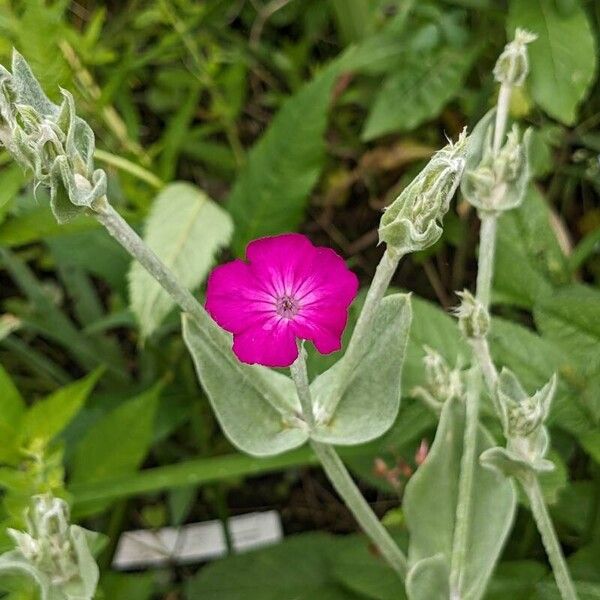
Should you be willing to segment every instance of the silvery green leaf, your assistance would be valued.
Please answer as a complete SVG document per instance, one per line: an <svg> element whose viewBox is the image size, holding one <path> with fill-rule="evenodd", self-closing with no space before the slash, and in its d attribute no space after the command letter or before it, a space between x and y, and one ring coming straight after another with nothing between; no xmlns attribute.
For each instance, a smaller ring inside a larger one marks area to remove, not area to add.
<svg viewBox="0 0 600 600"><path fill-rule="evenodd" d="M17 51L13 49L12 62L12 86L16 95L16 102L29 105L41 114L48 117L55 117L58 112L58 107L50 101L45 94L24 57Z"/></svg>
<svg viewBox="0 0 600 600"><path fill-rule="evenodd" d="M107 187L106 173L101 168L94 171L90 181L79 174L73 172L72 166L67 156L63 155L56 158L53 164L51 178L51 210L59 223L65 223L78 216L93 206L96 201L106 195Z"/></svg>
<svg viewBox="0 0 600 600"><path fill-rule="evenodd" d="M38 586L40 593L40 600L50 600L50 592L51 584L47 576L32 564L18 551L14 550L0 555L0 576L4 573L9 574L19 574L33 580Z"/></svg>
<svg viewBox="0 0 600 600"><path fill-rule="evenodd" d="M213 263L216 252L229 243L233 230L232 220L227 213L198 188L188 183L178 182L166 186L156 197L146 224L144 239L147 244L163 261L183 285L191 289L198 287L204 279ZM138 263L133 262L129 278L130 284L131 306L139 322L142 336L147 337L152 334L175 305L171 297Z"/></svg>
<svg viewBox="0 0 600 600"><path fill-rule="evenodd" d="M278 454L301 445L307 440L308 435L298 418L301 410L293 382L286 376L261 366L243 364L232 354L232 337L209 320L200 327L189 315L183 315L183 337L193 359L200 382L204 388L223 431L232 443L242 451L255 456L264 456Z"/></svg>
<svg viewBox="0 0 600 600"><path fill-rule="evenodd" d="M409 600L447 600L451 598L449 584L449 567L443 554L437 554L437 555L426 558L420 560L409 569L406 580L406 589Z"/></svg>
<svg viewBox="0 0 600 600"><path fill-rule="evenodd" d="M401 375L412 315L409 295L394 294L383 299L369 337L365 344L363 358L358 365L348 367L344 357L314 381L311 386L315 413L318 425L312 435L313 439L326 443L349 445L359 444L379 437L394 423L400 404Z"/></svg>
<svg viewBox="0 0 600 600"><path fill-rule="evenodd" d="M416 565L421 561L439 555L444 557L448 572L453 544L464 433L464 404L460 399L452 398L444 404L434 442L427 458L408 482L404 498L405 515L410 535L409 565ZM481 597L511 527L516 503L516 495L513 482L502 475L477 464L475 468L471 501L471 511L464 576L464 597L475 599ZM478 430L477 455L494 445L494 441L484 428ZM422 596L423 600L429 600L428 596Z"/></svg>
<svg viewBox="0 0 600 600"><path fill-rule="evenodd" d="M74 99L71 93L61 88L61 92L64 98L58 118L58 123L62 131L66 132L66 153L73 161L76 156L80 160L80 165L74 164L75 172L84 172L87 174L91 174L93 170L93 155L95 147L95 136L90 126L82 119L76 115Z"/></svg>
<svg viewBox="0 0 600 600"><path fill-rule="evenodd" d="M495 470L503 474L507 477L514 477L518 479L523 479L529 474L540 474L553 471L556 468L552 462L544 458L540 458L533 462L526 461L516 453L505 448L498 447L494 447L483 452L480 457L481 464L487 468Z"/></svg>
<svg viewBox="0 0 600 600"><path fill-rule="evenodd" d="M90 547L97 535L76 525L70 525L70 537L74 552L77 565L78 574L78 578L68 582L62 586L62 591L67 600L93 600L98 583L99 575L99 570L95 560L90 550Z"/></svg>

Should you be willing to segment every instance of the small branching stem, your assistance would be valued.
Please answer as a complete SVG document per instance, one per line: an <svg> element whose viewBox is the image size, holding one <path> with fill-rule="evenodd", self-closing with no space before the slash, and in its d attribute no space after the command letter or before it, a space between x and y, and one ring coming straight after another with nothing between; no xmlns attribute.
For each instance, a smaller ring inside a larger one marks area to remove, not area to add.
<svg viewBox="0 0 600 600"><path fill-rule="evenodd" d="M521 478L521 482L529 500L532 512L549 559L559 591L563 600L577 600L578 596L570 575L563 553L545 502L539 481L536 475L532 474L530 476Z"/></svg>
<svg viewBox="0 0 600 600"><path fill-rule="evenodd" d="M364 532L369 538L389 565L404 582L407 571L407 559L373 511L362 495L333 446L312 440L311 445L325 472L331 483L357 521ZM298 358L291 367L291 374L295 384L307 425L311 430L315 424L310 390L305 360L304 352L301 347Z"/></svg>

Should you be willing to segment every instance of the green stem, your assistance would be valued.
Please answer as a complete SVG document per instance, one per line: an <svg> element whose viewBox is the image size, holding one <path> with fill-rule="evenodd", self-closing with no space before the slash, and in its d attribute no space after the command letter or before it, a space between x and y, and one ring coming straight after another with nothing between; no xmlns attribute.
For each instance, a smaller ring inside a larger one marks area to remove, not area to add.
<svg viewBox="0 0 600 600"><path fill-rule="evenodd" d="M333 486L366 534L377 548L382 556L404 582L407 572L407 559L382 524L362 495L336 451L332 446L311 440L311 445L325 472ZM297 359L290 369L302 407L305 420L311 430L315 423L312 402L303 348L301 348Z"/></svg>
<svg viewBox="0 0 600 600"><path fill-rule="evenodd" d="M477 437L480 387L480 377L479 370L476 366L470 370L467 376L467 384L465 408L465 424L460 475L451 560L450 577L451 598L463 598L464 576L468 551L468 545L471 520L471 511L475 466L477 458Z"/></svg>
<svg viewBox="0 0 600 600"><path fill-rule="evenodd" d="M481 217L480 240L476 296L480 303L487 309L489 309L493 276L494 260L496 244L497 218L496 214L483 214Z"/></svg>
<svg viewBox="0 0 600 600"><path fill-rule="evenodd" d="M92 215L106 228L110 235L116 239L157 281L171 296L184 312L189 314L200 323L206 323L210 318L202 306L189 290L181 284L168 268L109 203L105 196L94 208Z"/></svg>
<svg viewBox="0 0 600 600"><path fill-rule="evenodd" d="M512 90L512 86L503 82L500 88L497 104L493 144L493 148L494 154L498 154L501 148L504 137L507 122Z"/></svg>
<svg viewBox="0 0 600 600"><path fill-rule="evenodd" d="M397 267L399 262L403 255L392 251L388 248L383 255L378 265L373 279L370 286L347 349L341 362L338 374L338 381L347 384L363 357L365 350L365 343L370 333L378 309ZM335 411L335 405L330 411Z"/></svg>
<svg viewBox="0 0 600 600"><path fill-rule="evenodd" d="M578 596L570 575L563 553L549 514L537 476L532 474L527 478L523 478L521 482L528 497L533 514L551 565L553 570L556 582L563 600L577 600Z"/></svg>

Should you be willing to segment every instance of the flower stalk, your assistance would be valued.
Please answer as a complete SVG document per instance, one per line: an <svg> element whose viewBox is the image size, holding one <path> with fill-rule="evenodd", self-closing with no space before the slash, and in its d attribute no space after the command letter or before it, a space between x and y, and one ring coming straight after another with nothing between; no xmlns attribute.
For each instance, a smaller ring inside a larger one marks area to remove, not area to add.
<svg viewBox="0 0 600 600"><path fill-rule="evenodd" d="M313 450L331 483L357 521L364 532L369 538L389 565L404 582L407 571L407 559L380 521L364 498L338 454L333 446L312 440L310 441ZM314 427L315 421L305 359L305 351L301 348L297 359L290 368L291 373L302 407L304 418L309 428Z"/></svg>
<svg viewBox="0 0 600 600"><path fill-rule="evenodd" d="M556 582L563 600L577 600L578 596L572 580L550 516L545 502L539 480L535 473L531 473L526 477L522 477L520 481L528 498L532 512L554 574Z"/></svg>

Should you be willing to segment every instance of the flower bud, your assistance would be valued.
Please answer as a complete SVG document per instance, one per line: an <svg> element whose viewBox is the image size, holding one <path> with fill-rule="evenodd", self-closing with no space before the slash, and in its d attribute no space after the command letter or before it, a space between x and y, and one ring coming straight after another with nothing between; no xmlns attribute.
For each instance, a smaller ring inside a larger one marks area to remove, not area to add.
<svg viewBox="0 0 600 600"><path fill-rule="evenodd" d="M522 29L517 28L515 32L515 37L513 41L507 44L497 61L493 71L494 76L497 81L504 85L512 86L521 86L526 78L529 70L529 65L527 49L527 45L537 39L537 35Z"/></svg>
<svg viewBox="0 0 600 600"><path fill-rule="evenodd" d="M93 207L95 202L106 194L106 176L103 170L94 170L93 157L95 146L94 135L88 124L76 115L73 97L69 92L62 90L63 100L60 106L54 104L47 98L23 57L16 50L13 54L12 73L0 66L0 142L20 165L32 172L36 183L50 188L51 207L58 222L64 222Z"/></svg>
<svg viewBox="0 0 600 600"><path fill-rule="evenodd" d="M421 398L430 405L435 408L439 408L443 403L453 398L459 398L463 396L463 385L461 376L461 372L459 368L452 369L445 360L439 353L427 346L424 346L425 354L423 361L425 369L425 386L414 388L413 393Z"/></svg>
<svg viewBox="0 0 600 600"><path fill-rule="evenodd" d="M525 195L529 178L529 144L531 132L529 128L522 137L516 125L509 132L505 143L496 155L493 150L492 144L494 129L493 119L496 111L490 111L478 124L469 139L469 147L466 159L465 173L461 183L461 192L468 202L482 212L494 212L510 210L520 205Z"/></svg>
<svg viewBox="0 0 600 600"><path fill-rule="evenodd" d="M50 495L34 496L27 517L27 532L7 530L17 546L13 554L29 566L24 570L34 576L38 584L47 589L43 589L42 597L63 598L79 598L83 600L91 600L94 595L98 578L98 569L89 550L88 541L93 534L69 523L69 510L65 501Z"/></svg>
<svg viewBox="0 0 600 600"><path fill-rule="evenodd" d="M455 144L451 143L435 154L427 165L386 210L380 222L379 233L380 242L384 242L392 249L399 253L404 253L422 250L434 244L442 234L441 222L449 207L450 202L460 181L465 163L466 141L466 134L464 130Z"/></svg>
<svg viewBox="0 0 600 600"><path fill-rule="evenodd" d="M528 395L522 387L515 375L509 369L503 369L498 379L496 392L505 434L508 441L508 450L516 454L521 459L532 464L542 464L548 445L548 435L544 425L547 418L552 400L556 391L557 379L555 374L547 384L532 396Z"/></svg>
<svg viewBox="0 0 600 600"><path fill-rule="evenodd" d="M482 338L486 336L489 330L490 322L490 317L486 308L468 291L465 291L456 293L461 299L461 303L453 312L458 319L459 327L464 336L469 339L474 338Z"/></svg>

